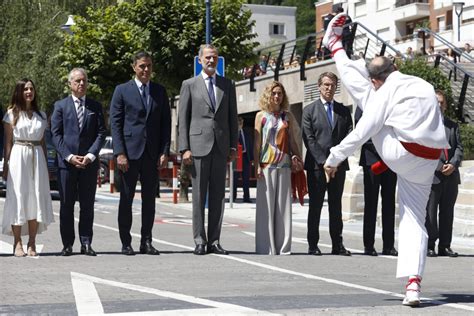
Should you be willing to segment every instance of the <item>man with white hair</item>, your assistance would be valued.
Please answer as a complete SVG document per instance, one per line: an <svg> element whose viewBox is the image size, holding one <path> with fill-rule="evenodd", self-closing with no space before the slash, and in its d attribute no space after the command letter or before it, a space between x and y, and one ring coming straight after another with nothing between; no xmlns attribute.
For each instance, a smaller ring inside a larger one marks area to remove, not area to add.
<svg viewBox="0 0 474 316"><path fill-rule="evenodd" d="M371 166L375 173L381 172L388 167L396 173L398 178L398 198L400 213L399 238L399 251L397 271L397 278L408 277L404 305L415 306L421 304L419 295L421 279L424 271L427 248L427 233L425 227L426 208L431 186L433 174L437 166L439 157L443 148L449 148L440 111L433 86L420 78L400 73L390 59L382 56L374 58L366 67L364 60L352 61L348 59L341 42L342 29L346 21L346 15L340 13L330 22L322 43L331 51L343 83L356 103L364 112L356 127L338 146L333 147L325 165L327 176L334 177L338 165L364 143L371 138L382 160Z"/></svg>

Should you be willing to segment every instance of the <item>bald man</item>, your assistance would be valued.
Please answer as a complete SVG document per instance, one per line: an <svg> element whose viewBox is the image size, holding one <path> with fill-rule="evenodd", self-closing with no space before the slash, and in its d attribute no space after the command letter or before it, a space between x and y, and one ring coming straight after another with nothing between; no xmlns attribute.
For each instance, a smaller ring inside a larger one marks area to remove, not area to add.
<svg viewBox="0 0 474 316"><path fill-rule="evenodd" d="M420 285L425 265L428 237L424 224L426 216L426 206L430 192L433 175L443 148L449 148L440 111L433 86L427 82L417 77L405 75L397 71L396 66L387 57L375 57L367 67L364 60L352 61L348 59L341 42L342 27L346 22L346 15L340 13L330 22L322 43L331 51L343 83L354 100L364 113L354 130L337 146L333 147L325 165L328 177L333 177L337 170L337 166L362 145L371 138L382 160L371 166L374 172L381 173L388 167L398 175L398 198L400 214L399 237L399 252L397 270L397 278L408 277L406 295L403 301L403 305L416 306L420 305Z"/></svg>

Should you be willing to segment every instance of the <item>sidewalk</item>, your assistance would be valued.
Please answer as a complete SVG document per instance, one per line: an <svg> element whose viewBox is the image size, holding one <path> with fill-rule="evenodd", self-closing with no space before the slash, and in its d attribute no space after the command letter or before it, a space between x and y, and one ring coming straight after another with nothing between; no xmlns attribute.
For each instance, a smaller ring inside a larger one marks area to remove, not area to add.
<svg viewBox="0 0 474 316"><path fill-rule="evenodd" d="M225 217L237 218L251 221L255 221L256 203L255 205L256 188L250 188L250 195L253 203L242 203L242 190L240 187L237 192L238 197L236 202L232 202L232 208L228 199L230 190L226 189ZM292 203L293 226L306 228L306 224L308 208L308 197L306 196L304 205L302 207L298 202ZM363 228L363 220L344 220L344 233L362 238ZM474 249L474 237L465 237L457 235L455 230L453 233L452 248L456 249ZM160 189L160 198L155 199L158 203L169 204L173 204L173 194L172 189L162 186ZM97 187L97 196L117 197L118 204L119 192L110 193L110 184L103 184L101 188ZM328 232L328 213L327 202L325 200L321 214L320 229ZM189 198L190 202L174 204L180 208L192 212L191 193L190 187ZM381 239L382 230L380 224L380 216L377 220L376 239ZM140 199L140 184L137 184L137 193L134 199Z"/></svg>

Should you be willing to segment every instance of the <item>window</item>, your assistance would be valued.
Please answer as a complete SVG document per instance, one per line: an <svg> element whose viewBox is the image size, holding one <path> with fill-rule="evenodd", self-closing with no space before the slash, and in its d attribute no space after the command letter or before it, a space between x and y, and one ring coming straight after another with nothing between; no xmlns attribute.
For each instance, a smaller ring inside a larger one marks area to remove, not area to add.
<svg viewBox="0 0 474 316"><path fill-rule="evenodd" d="M390 8L392 4L390 1L384 0L377 0L377 11L381 11Z"/></svg>
<svg viewBox="0 0 474 316"><path fill-rule="evenodd" d="M382 40L387 41L387 38L388 40L390 30L389 27L383 29L377 30L377 34ZM381 41L377 41L377 45L382 45L382 43Z"/></svg>
<svg viewBox="0 0 474 316"><path fill-rule="evenodd" d="M439 16L437 17L438 29L440 31L445 31L446 29L446 25L445 16Z"/></svg>
<svg viewBox="0 0 474 316"><path fill-rule="evenodd" d="M280 23L270 23L269 27L270 27L269 33L271 34L269 35L285 35L285 25Z"/></svg>
<svg viewBox="0 0 474 316"><path fill-rule="evenodd" d="M358 17L365 16L367 13L367 9L366 2L365 0L361 0L361 1L355 4L355 16Z"/></svg>

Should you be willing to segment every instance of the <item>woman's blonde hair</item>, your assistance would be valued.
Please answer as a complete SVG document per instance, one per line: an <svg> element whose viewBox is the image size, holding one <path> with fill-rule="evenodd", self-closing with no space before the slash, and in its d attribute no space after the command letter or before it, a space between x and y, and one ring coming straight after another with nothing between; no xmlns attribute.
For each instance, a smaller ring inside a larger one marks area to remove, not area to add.
<svg viewBox="0 0 474 316"><path fill-rule="evenodd" d="M280 109L282 111L288 111L289 107L289 103L285 88L284 87L281 83L277 81L273 81L265 88L259 100L259 105L261 110L265 111L270 112L272 111L271 106L271 97L272 91L275 87L279 87L282 89L283 95L282 104L281 102Z"/></svg>

